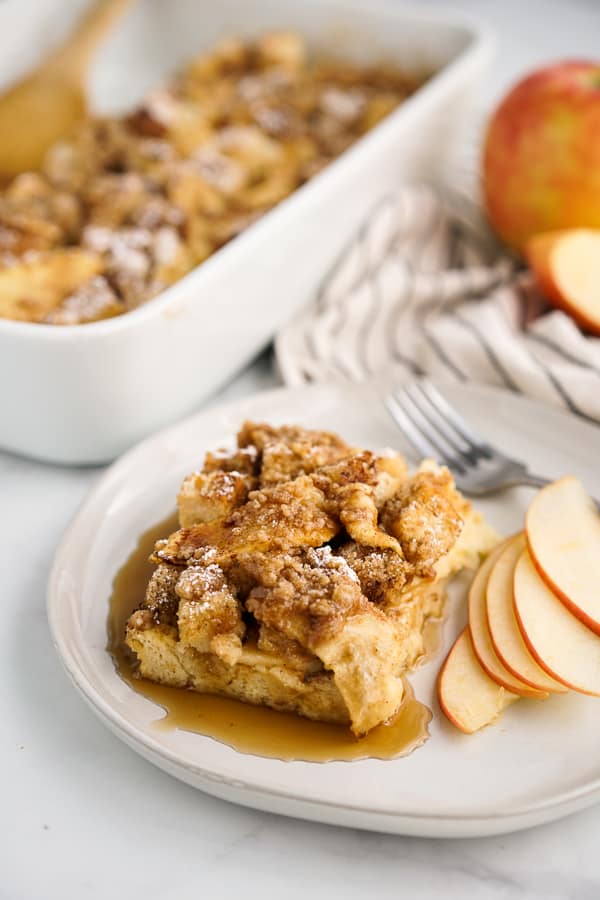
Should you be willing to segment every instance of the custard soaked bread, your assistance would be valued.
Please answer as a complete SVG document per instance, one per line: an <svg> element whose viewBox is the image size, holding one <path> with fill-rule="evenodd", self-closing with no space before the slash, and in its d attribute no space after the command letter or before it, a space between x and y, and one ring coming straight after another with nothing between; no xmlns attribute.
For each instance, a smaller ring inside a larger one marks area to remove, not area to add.
<svg viewBox="0 0 600 900"><path fill-rule="evenodd" d="M236 450L207 455L203 469L186 477L177 499L182 528L156 544L153 560L157 566L148 586L144 603L127 622L126 643L137 656L139 676L168 685L230 696L251 703L294 712L315 720L347 724L360 736L397 713L403 697L402 675L422 655L425 622L442 611L447 579L464 567L474 567L497 540L495 534L457 491L447 470L427 461L411 476L401 456L352 448L335 435L289 426L279 428L246 422L239 434Z"/></svg>

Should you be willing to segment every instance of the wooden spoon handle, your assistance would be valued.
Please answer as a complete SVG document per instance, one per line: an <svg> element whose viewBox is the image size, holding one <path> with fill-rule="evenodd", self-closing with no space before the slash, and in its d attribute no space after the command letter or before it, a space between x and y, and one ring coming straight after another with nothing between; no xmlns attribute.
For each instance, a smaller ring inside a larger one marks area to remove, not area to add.
<svg viewBox="0 0 600 900"><path fill-rule="evenodd" d="M132 0L97 0L80 21L75 31L68 39L56 55L61 64L71 67L86 65L91 55L102 38L131 4Z"/></svg>

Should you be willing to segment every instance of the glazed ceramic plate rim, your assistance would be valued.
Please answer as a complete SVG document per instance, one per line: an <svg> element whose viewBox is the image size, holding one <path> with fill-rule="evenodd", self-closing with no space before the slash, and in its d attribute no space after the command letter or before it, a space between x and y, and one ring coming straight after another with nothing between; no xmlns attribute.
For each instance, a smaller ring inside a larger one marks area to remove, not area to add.
<svg viewBox="0 0 600 900"><path fill-rule="evenodd" d="M146 440L123 456L106 471L80 508L59 546L49 582L48 614L53 641L70 679L102 721L132 748L173 775L205 791L239 803L289 815L346 825L409 834L447 836L499 833L553 819L590 804L600 795L600 770L581 784L499 810L482 806L480 811L454 809L441 812L429 809L384 808L374 800L372 804L354 803L346 797L324 798L311 791L310 779L294 778L292 767L305 764L261 760L273 765L272 772L281 772L276 767L287 767L287 784L281 784L281 775L270 777L268 764L266 776L243 774L257 758L227 750L226 758L234 754L234 765L202 765L202 756L194 763L160 743L150 728L140 728L99 692L104 674L89 668L69 630L79 625L80 613L76 588L78 564L84 572L93 544L82 554L79 536L94 529L100 510L122 495L129 473L149 464L168 447L181 449L192 434L224 422L237 422L253 416L269 417L268 409L277 409L280 422L282 408L289 409L289 420L302 419L309 424L311 413L301 414L301 410L319 405L339 409L345 403L361 407L366 417L370 399L382 392L382 385L358 387L338 384L291 389L282 388L204 411ZM522 415L581 436L578 447L588 447L583 456L591 458L600 446L600 430L571 415L489 386L442 385L453 401L468 398L483 409L500 405L518 420ZM403 760L382 762L370 760L385 766L403 764ZM359 762L320 765L360 766ZM65 592L65 579L70 579L69 590Z"/></svg>

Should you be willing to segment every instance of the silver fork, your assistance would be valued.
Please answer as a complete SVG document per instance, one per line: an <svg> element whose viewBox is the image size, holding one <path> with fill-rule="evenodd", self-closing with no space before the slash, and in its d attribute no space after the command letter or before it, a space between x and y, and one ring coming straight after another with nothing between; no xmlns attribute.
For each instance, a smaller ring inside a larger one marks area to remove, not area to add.
<svg viewBox="0 0 600 900"><path fill-rule="evenodd" d="M420 454L444 464L450 469L460 490L474 496L483 495L518 485L542 487L551 480L530 473L525 464L506 455L492 446L467 423L427 378L420 378L407 385L396 388L383 400L393 419L407 439Z"/></svg>

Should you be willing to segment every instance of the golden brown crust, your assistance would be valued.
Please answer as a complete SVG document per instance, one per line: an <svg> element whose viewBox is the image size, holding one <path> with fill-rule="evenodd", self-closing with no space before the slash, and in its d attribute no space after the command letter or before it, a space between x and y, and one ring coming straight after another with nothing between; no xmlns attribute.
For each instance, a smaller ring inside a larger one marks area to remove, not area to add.
<svg viewBox="0 0 600 900"><path fill-rule="evenodd" d="M202 471L209 474L214 471L237 472L247 477L249 485L253 488L258 487L258 481L254 479L260 472L260 459L258 447L254 445L239 446L233 452L225 449L214 452L207 452Z"/></svg>
<svg viewBox="0 0 600 900"><path fill-rule="evenodd" d="M362 591L369 601L379 606L386 606L390 599L399 595L403 590L412 574L411 567L401 554L390 548L380 548L362 545L353 540L340 547L338 552L347 562L358 577Z"/></svg>
<svg viewBox="0 0 600 900"><path fill-rule="evenodd" d="M333 554L328 546L299 552L277 554L265 553L254 557L246 564L258 583L246 598L246 607L258 621L296 641L302 646L313 651L322 641L333 638L341 629L346 619L361 612L367 614L375 611L363 595L356 575L342 558Z"/></svg>
<svg viewBox="0 0 600 900"><path fill-rule="evenodd" d="M363 545L382 549L386 548L394 551L397 555L402 555L402 549L397 539L384 531L378 524L378 512L371 486L360 483L345 485L338 494L339 516L349 536Z"/></svg>
<svg viewBox="0 0 600 900"><path fill-rule="evenodd" d="M242 618L242 608L234 591L219 566L213 564L203 567L186 567L178 579L175 588L179 601L177 622L180 641L185 645L193 648L201 653L214 653L230 664L237 661L241 654L242 639L246 630Z"/></svg>
<svg viewBox="0 0 600 900"><path fill-rule="evenodd" d="M341 526L328 512L324 495L312 482L308 476L302 476L294 480L266 489L251 492L246 503L234 511L228 518L200 524L176 532L163 544L157 546L156 555L159 560L180 566L204 561L222 564L239 557L263 552L304 546L317 547L334 537Z"/></svg>
<svg viewBox="0 0 600 900"><path fill-rule="evenodd" d="M433 471L422 471L404 483L395 495L385 503L381 511L381 523L387 531L398 538L406 559L413 565L416 576L433 576L435 563L448 553L460 535L464 522L464 513L470 508L455 489L451 475L447 469L438 469Z"/></svg>
<svg viewBox="0 0 600 900"><path fill-rule="evenodd" d="M195 472L185 478L177 497L180 526L184 528L225 518L231 514L235 508L243 504L247 499L249 488L247 477L236 471L215 470L209 473Z"/></svg>
<svg viewBox="0 0 600 900"><path fill-rule="evenodd" d="M250 447L255 447L259 454L260 486L267 487L296 478L301 475L311 473L325 466L334 464L352 455L352 449L341 438L329 432L303 429L297 426L282 426L278 428L261 423L245 422L238 434L238 446L246 450Z"/></svg>
<svg viewBox="0 0 600 900"><path fill-rule="evenodd" d="M175 587L181 573L179 569L166 565L159 565L155 570L148 584L142 609L146 613L143 620L149 628L154 624L176 629L179 603L179 599L175 591Z"/></svg>

